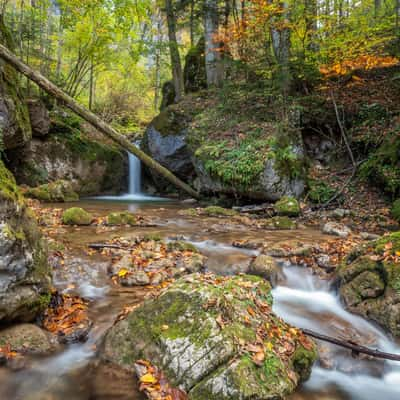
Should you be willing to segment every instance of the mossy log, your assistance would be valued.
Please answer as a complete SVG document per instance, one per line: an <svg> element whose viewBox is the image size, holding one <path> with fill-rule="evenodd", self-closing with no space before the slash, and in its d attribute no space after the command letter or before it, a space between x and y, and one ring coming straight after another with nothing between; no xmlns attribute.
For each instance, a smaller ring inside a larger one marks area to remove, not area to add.
<svg viewBox="0 0 400 400"><path fill-rule="evenodd" d="M131 143L126 138L105 122L76 101L42 75L25 64L8 49L4 46L0 44L0 57L29 79L34 82L42 89L52 96L60 101L75 113L84 119L123 148L138 157L144 164L153 169L168 180L173 184L193 197L199 199L199 194L168 170Z"/></svg>

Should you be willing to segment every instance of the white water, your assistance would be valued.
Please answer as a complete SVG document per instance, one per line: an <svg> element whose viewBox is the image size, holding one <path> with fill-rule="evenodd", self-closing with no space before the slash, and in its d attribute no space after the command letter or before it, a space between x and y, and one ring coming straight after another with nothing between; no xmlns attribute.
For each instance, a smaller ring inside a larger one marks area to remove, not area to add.
<svg viewBox="0 0 400 400"><path fill-rule="evenodd" d="M296 326L311 329L327 335L349 339L383 351L400 354L400 348L383 331L364 319L348 312L343 308L335 292L330 289L328 284L311 275L307 269L292 267L283 268L285 279L284 286L278 286L273 290L274 306L274 311L288 322ZM318 365L314 367L310 380L304 386L305 396L300 399L307 399L309 395L317 393L321 395L329 393L329 399L375 400L379 398L383 400L400 400L400 363L396 362L371 360L352 358L350 352L339 347L322 344L320 348L326 347L332 366L328 369ZM339 394L332 396L332 391Z"/></svg>
<svg viewBox="0 0 400 400"><path fill-rule="evenodd" d="M142 201L166 201L167 199L158 197L148 196L142 192L142 181L141 177L142 173L141 168L141 161L137 157L130 153L128 153L129 166L128 189L128 193L120 196L100 196L95 198L98 200L125 201L131 201L135 202Z"/></svg>

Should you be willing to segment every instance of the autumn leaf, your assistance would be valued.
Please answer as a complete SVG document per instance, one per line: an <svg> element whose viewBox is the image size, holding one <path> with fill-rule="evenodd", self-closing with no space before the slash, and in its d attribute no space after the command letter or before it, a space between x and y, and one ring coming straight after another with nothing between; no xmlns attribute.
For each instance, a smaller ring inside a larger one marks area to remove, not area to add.
<svg viewBox="0 0 400 400"><path fill-rule="evenodd" d="M140 378L140 382L147 384L156 383L157 381L157 379L152 375L148 373L149 374L146 374L141 377Z"/></svg>

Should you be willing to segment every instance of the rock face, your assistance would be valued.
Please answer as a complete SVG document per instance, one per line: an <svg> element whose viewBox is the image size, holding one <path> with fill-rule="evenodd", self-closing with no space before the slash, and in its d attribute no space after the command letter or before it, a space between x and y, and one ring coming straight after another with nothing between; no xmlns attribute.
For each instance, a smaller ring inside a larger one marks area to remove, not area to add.
<svg viewBox="0 0 400 400"><path fill-rule="evenodd" d="M51 279L50 271L47 261L47 255L39 232L33 218L29 212L11 174L0 160L0 286L0 321L9 321L16 320L29 321L33 319L42 308L46 306L49 300L49 295Z"/></svg>
<svg viewBox="0 0 400 400"><path fill-rule="evenodd" d="M50 118L49 113L44 104L39 100L28 100L27 102L32 131L32 137L42 137L48 135L50 130Z"/></svg>
<svg viewBox="0 0 400 400"><path fill-rule="evenodd" d="M37 199L44 202L71 202L79 200L79 196L74 190L73 183L69 181L62 180L58 180L47 184L41 185L35 188L26 189L25 196Z"/></svg>
<svg viewBox="0 0 400 400"><path fill-rule="evenodd" d="M388 330L396 337L400 338L400 262L396 254L400 249L400 233L398 232L372 242L349 255L345 264L340 268L338 273L340 280L340 294L348 309L376 322Z"/></svg>
<svg viewBox="0 0 400 400"><path fill-rule="evenodd" d="M203 101L199 100L195 105L181 103L172 105L162 111L150 124L146 130L142 144L142 149L148 154L183 180L188 181L199 191L205 194L224 194L271 201L276 201L285 196L297 198L305 191L304 168L304 150L300 135L293 134L293 138L288 139L291 134L288 129L287 139L282 147L275 135L276 126L270 129L275 133L266 132L264 139L254 139L254 144L250 143L236 152L226 144L209 139L210 121L227 119L225 115L210 116L217 111L211 109L207 116L207 108L202 112L194 108ZM150 171L154 183L159 190L166 190L167 184ZM222 127L216 127L214 133L217 129L221 129L221 136L225 135ZM221 161L223 151L227 151L225 158ZM196 98L190 100L196 103ZM289 161L284 160L283 157L287 157ZM287 168L290 164L294 165Z"/></svg>
<svg viewBox="0 0 400 400"><path fill-rule="evenodd" d="M191 400L266 399L282 399L294 391L298 384L308 378L316 356L315 345L299 331L289 326L274 315L271 310L270 284L257 277L245 276L225 278L208 275L193 274L181 279L173 284L157 298L146 302L110 329L105 338L101 351L101 358L132 371L136 359L147 359L164 372L172 385L187 391ZM282 334L276 336L272 332L278 328Z"/></svg>
<svg viewBox="0 0 400 400"><path fill-rule="evenodd" d="M1 61L0 66L0 150L15 148L25 144L30 140L32 135L29 117L28 109L22 98L18 84L18 77L16 72L12 67ZM12 38L5 26L2 20L0 22L0 43L12 49L13 47Z"/></svg>
<svg viewBox="0 0 400 400"><path fill-rule="evenodd" d="M24 147L8 152L9 166L16 178L18 184L24 184L35 187L40 185L59 180L71 181L74 190L81 196L104 194L118 194L124 191L127 185L127 154L109 145L106 146L98 142L86 138L77 131L61 133L58 126L58 131L41 138L34 138Z"/></svg>

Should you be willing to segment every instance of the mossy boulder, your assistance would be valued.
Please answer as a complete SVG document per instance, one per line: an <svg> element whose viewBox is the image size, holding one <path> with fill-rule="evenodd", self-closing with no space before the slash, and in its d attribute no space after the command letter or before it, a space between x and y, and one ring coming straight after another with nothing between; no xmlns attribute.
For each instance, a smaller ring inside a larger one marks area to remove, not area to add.
<svg viewBox="0 0 400 400"><path fill-rule="evenodd" d="M202 210L202 212L206 215L212 217L230 217L234 216L238 214L235 210L229 209L224 208L219 206L209 206Z"/></svg>
<svg viewBox="0 0 400 400"><path fill-rule="evenodd" d="M72 207L63 212L62 219L63 224L68 225L90 225L93 220L93 216L89 213L83 209L78 207Z"/></svg>
<svg viewBox="0 0 400 400"><path fill-rule="evenodd" d="M128 225L133 226L137 224L136 216L129 212L125 211L126 212L118 212L110 213L107 217L107 225L114 226L124 225Z"/></svg>
<svg viewBox="0 0 400 400"><path fill-rule="evenodd" d="M71 202L79 200L79 196L74 190L73 185L71 182L63 180L58 180L47 184L41 185L35 188L29 188L25 193L26 197L34 198L44 202Z"/></svg>
<svg viewBox="0 0 400 400"><path fill-rule="evenodd" d="M297 225L295 221L286 216L276 216L271 218L264 221L263 226L265 229L278 230L292 230L297 228Z"/></svg>
<svg viewBox="0 0 400 400"><path fill-rule="evenodd" d="M301 211L300 206L298 200L292 197L284 196L279 201L275 203L274 208L276 213L281 216L298 217Z"/></svg>
<svg viewBox="0 0 400 400"><path fill-rule="evenodd" d="M21 193L18 189L12 175L5 167L0 159L0 255L1 265L0 288L0 321L32 321L42 309L46 306L51 284L51 274L47 259L47 249L36 224L34 216L28 208Z"/></svg>
<svg viewBox="0 0 400 400"><path fill-rule="evenodd" d="M277 284L280 272L280 268L277 264L276 259L270 256L262 254L256 257L251 261L248 272L250 275L254 275L259 276L267 280L274 286Z"/></svg>
<svg viewBox="0 0 400 400"><path fill-rule="evenodd" d="M194 274L178 280L156 298L146 302L110 329L106 335L100 351L101 358L133 372L136 360L147 359L163 371L172 385L178 386L188 392L189 398L198 400L249 399L283 399L295 390L298 384L309 377L312 365L316 358L316 345L298 330L285 323L272 312L271 288L268 282L254 276L220 277L210 275ZM279 329L280 335L272 334Z"/></svg>
<svg viewBox="0 0 400 400"><path fill-rule="evenodd" d="M89 196L103 194L119 194L127 190L128 163L128 154L111 143L101 142L98 138L93 137L80 126L82 122L69 114L58 111L51 114L51 125L49 134L45 136L35 137L27 144L21 148L7 152L10 170L13 172L18 183L34 187L60 180L73 182L73 189L81 196Z"/></svg>
<svg viewBox="0 0 400 400"><path fill-rule="evenodd" d="M391 212L392 217L398 222L400 222L400 199L398 199L394 201L392 205Z"/></svg>
<svg viewBox="0 0 400 400"><path fill-rule="evenodd" d="M338 271L338 276L340 280L340 294L348 309L353 312L361 315L378 323L396 337L400 337L400 262L397 255L400 250L400 232L396 232L362 246L350 253L345 261Z"/></svg>

